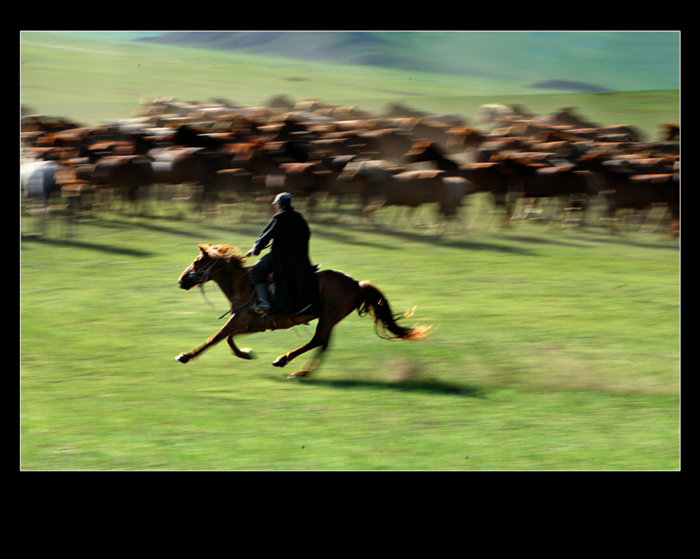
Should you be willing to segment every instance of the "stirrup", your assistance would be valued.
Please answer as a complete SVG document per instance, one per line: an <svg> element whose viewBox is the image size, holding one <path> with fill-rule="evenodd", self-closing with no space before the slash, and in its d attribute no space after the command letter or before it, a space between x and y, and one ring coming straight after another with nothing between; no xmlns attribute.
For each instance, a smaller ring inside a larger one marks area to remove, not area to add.
<svg viewBox="0 0 700 559"><path fill-rule="evenodd" d="M265 315L271 311L271 305L267 305L257 304L250 307L250 309L255 313L261 315Z"/></svg>

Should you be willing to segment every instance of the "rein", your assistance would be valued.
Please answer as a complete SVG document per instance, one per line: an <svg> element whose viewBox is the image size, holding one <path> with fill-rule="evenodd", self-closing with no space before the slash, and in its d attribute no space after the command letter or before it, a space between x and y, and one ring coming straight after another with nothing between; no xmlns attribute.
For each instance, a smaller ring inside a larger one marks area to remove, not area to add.
<svg viewBox="0 0 700 559"><path fill-rule="evenodd" d="M198 286L200 289L203 298L208 305L216 312L216 308L206 296L204 288L204 283L199 283ZM230 310L218 317L218 321L219 320L231 312L233 311L231 310Z"/></svg>
<svg viewBox="0 0 700 559"><path fill-rule="evenodd" d="M242 304L236 307L233 307L217 318L217 320L223 319L226 315L231 314L240 309L251 303L254 295L252 293L248 300ZM201 292L204 299L211 308L216 311L215 307L208 299L205 294L204 288L204 284L200 282L199 287Z"/></svg>
<svg viewBox="0 0 700 559"><path fill-rule="evenodd" d="M211 280L215 274L224 269L225 265L213 271L214 266L218 263L214 260L200 271L193 271L189 274L193 276L198 283L201 293L206 303L216 312L216 308L206 296L204 288L204 283ZM242 304L236 307L233 307L217 318L219 320L231 313L231 314L247 305L252 301L254 294L252 293L248 300Z"/></svg>

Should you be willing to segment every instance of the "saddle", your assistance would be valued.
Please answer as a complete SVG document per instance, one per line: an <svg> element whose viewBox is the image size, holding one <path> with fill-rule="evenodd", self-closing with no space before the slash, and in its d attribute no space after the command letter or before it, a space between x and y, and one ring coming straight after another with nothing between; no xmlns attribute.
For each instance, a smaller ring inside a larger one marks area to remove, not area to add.
<svg viewBox="0 0 700 559"><path fill-rule="evenodd" d="M266 279L265 283L268 289L268 293L270 294L271 298L275 296L274 295L276 290L276 285L274 276L274 272L270 272ZM319 271L322 265L317 263L316 265L312 265L312 269L315 273Z"/></svg>
<svg viewBox="0 0 700 559"><path fill-rule="evenodd" d="M277 292L277 285L275 281L274 272L272 272L266 277L265 284L270 303L273 310L275 307L275 303ZM293 314L294 315L299 315L309 310L312 305L311 302L309 305ZM253 306L254 306L260 303L260 299L254 290L254 295ZM316 273L320 270L322 264L311 265L313 272Z"/></svg>

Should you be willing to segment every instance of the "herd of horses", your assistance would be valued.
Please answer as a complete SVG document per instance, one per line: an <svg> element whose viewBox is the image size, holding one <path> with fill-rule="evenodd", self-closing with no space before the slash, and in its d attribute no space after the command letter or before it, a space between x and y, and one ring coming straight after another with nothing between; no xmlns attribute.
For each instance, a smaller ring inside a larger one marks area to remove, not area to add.
<svg viewBox="0 0 700 559"><path fill-rule="evenodd" d="M384 207L401 206L413 209L430 204L436 209L436 219L449 223L460 219L460 211L474 193L488 193L494 210L499 210L504 226L516 218L537 215L532 208L546 200L556 200L554 217L574 216L582 224L592 204L602 205L607 224L614 228L622 216L666 215L667 231L678 234L680 214L679 167L679 128L668 124L658 141L643 141L631 125L599 126L583 121L569 108L544 116L531 115L517 106L485 105L477 116L477 126L470 125L459 115L430 115L395 103L382 114L372 114L355 106L337 107L315 100L292 102L280 96L259 107L235 106L220 100L203 103L186 103L171 99L152 99L129 118L95 126L81 126L61 118L27 114L22 116L21 137L22 154L21 177L22 199L26 207L50 207L55 201L88 211L94 204L117 200L133 204L155 196L190 200L192 211L202 214L220 205L247 202L267 202L281 190L307 202L306 209L311 218L323 200L326 212L348 207L367 220Z"/></svg>

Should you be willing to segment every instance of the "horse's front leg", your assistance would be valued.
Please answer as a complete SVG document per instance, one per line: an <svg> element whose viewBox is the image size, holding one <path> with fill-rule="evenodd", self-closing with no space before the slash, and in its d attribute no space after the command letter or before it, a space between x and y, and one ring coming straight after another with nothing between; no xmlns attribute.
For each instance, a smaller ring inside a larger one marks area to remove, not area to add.
<svg viewBox="0 0 700 559"><path fill-rule="evenodd" d="M239 314L233 314L227 322L216 334L211 337L203 344L197 348L179 355L175 359L182 363L186 363L190 360L196 357L208 348L224 339L229 337L238 332L246 331L244 322ZM241 357L241 350L238 350L237 356ZM228 343L233 348L235 347L232 341Z"/></svg>

